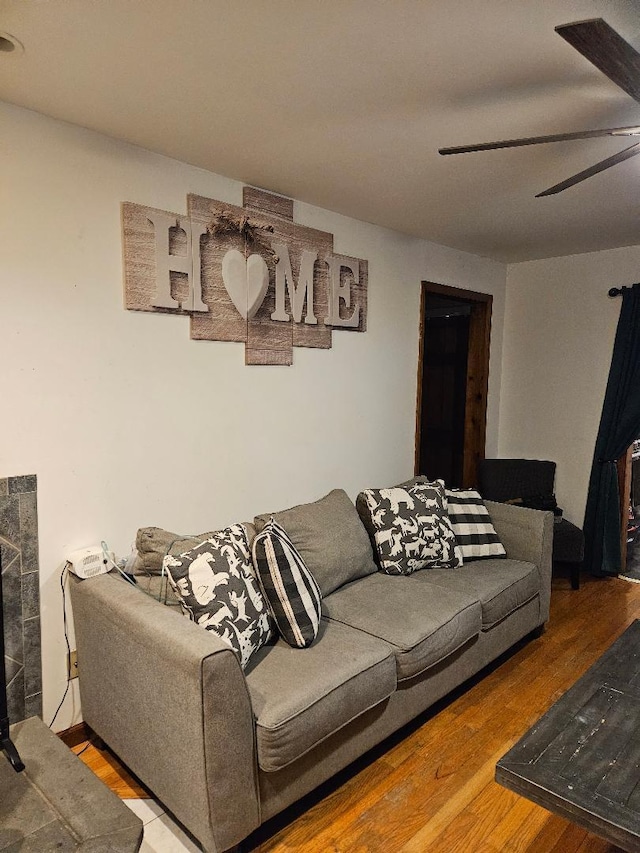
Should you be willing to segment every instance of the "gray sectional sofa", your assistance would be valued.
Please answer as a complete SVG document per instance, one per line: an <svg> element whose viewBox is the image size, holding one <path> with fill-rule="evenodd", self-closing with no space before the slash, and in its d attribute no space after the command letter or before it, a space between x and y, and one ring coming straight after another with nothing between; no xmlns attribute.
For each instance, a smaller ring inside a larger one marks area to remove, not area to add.
<svg viewBox="0 0 640 853"><path fill-rule="evenodd" d="M111 573L82 581L72 577L72 602L79 662L82 709L85 721L200 842L204 850L219 853L233 847L263 823L356 759L473 675L523 637L543 627L549 616L553 514L487 502L494 526L507 552L507 559L487 559L448 570L428 569L403 577L374 572L343 583L323 597L319 636L309 648L293 649L282 640L261 649L244 672L232 650L218 638ZM350 547L342 536L341 549Z"/></svg>

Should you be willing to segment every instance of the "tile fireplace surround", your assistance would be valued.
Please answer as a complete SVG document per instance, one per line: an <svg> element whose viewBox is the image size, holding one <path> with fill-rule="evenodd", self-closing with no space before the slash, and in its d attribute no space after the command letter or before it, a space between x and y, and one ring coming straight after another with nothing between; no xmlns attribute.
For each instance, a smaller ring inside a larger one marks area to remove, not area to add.
<svg viewBox="0 0 640 853"><path fill-rule="evenodd" d="M5 660L7 680L8 710L11 724L42 713L42 690L40 622L38 544L37 501L37 481L35 475L0 478L0 550L2 557L2 576L4 607Z"/></svg>

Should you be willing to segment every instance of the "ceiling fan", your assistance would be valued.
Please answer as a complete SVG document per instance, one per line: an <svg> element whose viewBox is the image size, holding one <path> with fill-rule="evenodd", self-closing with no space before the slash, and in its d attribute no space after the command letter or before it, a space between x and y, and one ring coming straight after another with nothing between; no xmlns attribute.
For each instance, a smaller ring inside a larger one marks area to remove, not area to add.
<svg viewBox="0 0 640 853"><path fill-rule="evenodd" d="M558 26L555 31L630 96L640 103L640 54L601 18ZM439 154L448 155L515 147L536 144L608 136L640 136L640 125L635 126L611 128L515 139L439 149ZM640 153L640 141L555 185L536 195L542 197L558 193L590 177Z"/></svg>

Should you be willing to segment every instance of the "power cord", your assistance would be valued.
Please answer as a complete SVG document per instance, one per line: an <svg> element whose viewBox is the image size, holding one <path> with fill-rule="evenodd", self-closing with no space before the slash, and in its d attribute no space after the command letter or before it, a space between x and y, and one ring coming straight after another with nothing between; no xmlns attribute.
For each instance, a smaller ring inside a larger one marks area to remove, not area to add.
<svg viewBox="0 0 640 853"><path fill-rule="evenodd" d="M67 652L67 663L70 659L71 653L71 649L68 631L65 582L68 575L68 570L69 562L66 562L62 569L60 576L60 582L63 604L63 621L64 635ZM113 566L128 583L137 586L135 579L131 576L125 573L118 564L114 561L108 548L107 543L103 540L101 543L104 563ZM55 721L69 692L71 681L70 673L67 665L67 683L62 697L50 723L48 728L52 728Z"/></svg>
<svg viewBox="0 0 640 853"><path fill-rule="evenodd" d="M67 563L64 564L60 577L60 583L62 592L63 606L63 618L64 634L67 651L67 662L70 658L71 650L68 633L68 625L66 607L65 579L68 574ZM54 723L70 689L71 679L67 664L67 683L63 695L51 721L48 728L52 728Z"/></svg>
<svg viewBox="0 0 640 853"><path fill-rule="evenodd" d="M71 651L68 629L65 582L68 575L68 568L69 564L67 561L62 569L60 576L60 582L63 604L63 623L64 635L67 653L67 661L70 661ZM133 585L136 585L136 581L125 573L111 557L106 541L102 541L101 545L103 553L103 558L105 562L115 567L125 580ZM69 692L71 681L70 672L67 670L67 683L62 697L50 723L48 728L52 728L55 721Z"/></svg>
<svg viewBox="0 0 640 853"><path fill-rule="evenodd" d="M87 741L87 742L83 748L74 754L78 756L82 755L89 747L93 745L91 738L90 737Z"/></svg>
<svg viewBox="0 0 640 853"><path fill-rule="evenodd" d="M132 575L126 573L121 567L111 556L111 552L109 551L107 543L102 539L101 544L103 556L103 561L105 565L109 564L116 569L125 580L132 585L137 586L137 583L135 579Z"/></svg>
<svg viewBox="0 0 640 853"><path fill-rule="evenodd" d="M62 595L63 607L63 621L64 635L67 653L67 661L70 660L71 652L71 648L68 631L68 626L65 583L68 574L70 563L67 561L63 567L60 576L60 583ZM101 544L103 559L103 563L116 569L116 570L126 582L139 588L136 579L132 574L128 574L113 558L106 542L102 539ZM67 670L67 683L63 694L49 725L51 729L64 703L69 691L71 683L71 674ZM164 564L163 564L161 576L162 581L168 576ZM90 745L88 744L82 749L82 753Z"/></svg>

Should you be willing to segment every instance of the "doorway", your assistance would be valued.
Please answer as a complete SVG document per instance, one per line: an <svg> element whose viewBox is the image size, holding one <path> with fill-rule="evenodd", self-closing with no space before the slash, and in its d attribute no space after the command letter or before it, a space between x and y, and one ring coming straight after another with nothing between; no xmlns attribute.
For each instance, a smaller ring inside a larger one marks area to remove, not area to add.
<svg viewBox="0 0 640 853"><path fill-rule="evenodd" d="M621 521L621 570L620 575L635 582L640 582L640 439L636 439L617 463Z"/></svg>
<svg viewBox="0 0 640 853"><path fill-rule="evenodd" d="M486 422L492 296L429 282L423 282L421 298L420 353L419 358L415 469L417 474L425 474L431 479L443 479L449 488L468 488L477 486L477 467L485 452Z"/></svg>

